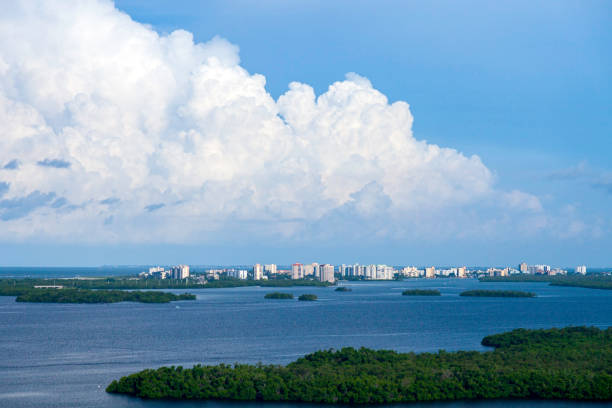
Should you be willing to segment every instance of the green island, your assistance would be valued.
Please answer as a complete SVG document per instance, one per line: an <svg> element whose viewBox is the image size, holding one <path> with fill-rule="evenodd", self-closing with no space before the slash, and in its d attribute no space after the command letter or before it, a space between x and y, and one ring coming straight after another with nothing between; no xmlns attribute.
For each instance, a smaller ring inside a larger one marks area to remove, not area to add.
<svg viewBox="0 0 612 408"><path fill-rule="evenodd" d="M263 297L266 299L292 299L294 298L293 294L288 293L276 292L271 292L273 293L268 293Z"/></svg>
<svg viewBox="0 0 612 408"><path fill-rule="evenodd" d="M33 278L11 279L5 278L0 280L0 294L4 288L14 288L18 287L29 288L36 286L60 285L66 288L97 289L123 289L127 290L168 289L204 289L229 288L253 286L268 287L284 287L305 286L326 287L332 285L328 282L322 282L308 279L294 280L283 278L264 280L253 280L223 279L200 283L194 280L158 279L145 279L134 277L103 277L99 278L85 278L51 279Z"/></svg>
<svg viewBox="0 0 612 408"><path fill-rule="evenodd" d="M340 286L335 289L336 292L351 292L352 290L351 288L343 286Z"/></svg>
<svg viewBox="0 0 612 408"><path fill-rule="evenodd" d="M612 290L612 275L603 274L581 275L556 275L552 276L542 275L518 274L505 277L483 277L479 279L482 282L547 282L552 286L561 286L578 287L594 289L605 289Z"/></svg>
<svg viewBox="0 0 612 408"><path fill-rule="evenodd" d="M298 297L299 302L300 301L315 301L317 300L317 296L313 294L303 294Z"/></svg>
<svg viewBox="0 0 612 408"><path fill-rule="evenodd" d="M285 366L240 364L207 366L197 365L189 369L177 366L148 369L113 381L105 390L110 393L127 394L146 399L203 400L215 399L228 400L291 401L348 404L373 404L445 400L515 399L612 400L612 327L605 330L592 327L570 327L561 329L534 330L518 329L510 332L484 337L482 345L495 348L487 352L466 351L427 353L398 353L394 351L346 348L339 350L319 351L305 356Z"/></svg>
<svg viewBox="0 0 612 408"><path fill-rule="evenodd" d="M440 296L441 294L439 290L416 289L415 289L412 289L408 290L404 290L402 293L403 296Z"/></svg>
<svg viewBox="0 0 612 408"><path fill-rule="evenodd" d="M40 288L29 288L25 289L16 289L12 292L6 289L3 290L2 295L7 296L16 296L16 302L45 303L106 303L129 302L152 303L167 303L172 301L187 300L195 300L196 296L192 294L183 294L177 295L165 292L149 291L96 290L80 289L69 288L65 289Z"/></svg>
<svg viewBox="0 0 612 408"><path fill-rule="evenodd" d="M516 291L500 290L469 290L460 293L460 296L479 297L519 297L521 298L536 297L536 294L531 292Z"/></svg>

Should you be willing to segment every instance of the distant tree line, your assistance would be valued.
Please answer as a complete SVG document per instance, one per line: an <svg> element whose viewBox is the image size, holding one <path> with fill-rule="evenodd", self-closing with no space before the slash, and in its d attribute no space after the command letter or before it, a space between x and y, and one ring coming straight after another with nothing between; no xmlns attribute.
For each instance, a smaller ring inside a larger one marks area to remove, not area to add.
<svg viewBox="0 0 612 408"><path fill-rule="evenodd" d="M404 290L402 293L403 296L440 296L441 294L439 290L419 289L411 289L407 290Z"/></svg>
<svg viewBox="0 0 612 408"><path fill-rule="evenodd" d="M545 275L519 274L503 277L481 277L479 281L486 282L548 282L552 286L562 286L579 287L597 289L612 289L612 276L606 274L576 275L555 275L551 276Z"/></svg>
<svg viewBox="0 0 612 408"><path fill-rule="evenodd" d="M504 290L469 290L460 293L460 296L481 297L522 297L520 298L529 297L535 297L537 294L530 292L516 291Z"/></svg>

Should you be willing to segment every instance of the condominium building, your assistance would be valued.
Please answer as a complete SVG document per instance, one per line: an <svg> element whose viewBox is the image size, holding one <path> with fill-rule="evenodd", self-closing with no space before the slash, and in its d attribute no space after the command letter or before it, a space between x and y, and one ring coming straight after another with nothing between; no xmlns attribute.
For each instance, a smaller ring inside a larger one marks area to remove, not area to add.
<svg viewBox="0 0 612 408"><path fill-rule="evenodd" d="M268 264L264 266L264 270L266 273L274 275L277 274L277 265L275 264Z"/></svg>
<svg viewBox="0 0 612 408"><path fill-rule="evenodd" d="M259 280L263 279L263 266L260 264L255 264L253 270L253 279L255 280Z"/></svg>
<svg viewBox="0 0 612 408"><path fill-rule="evenodd" d="M296 280L297 279L302 279L304 276L303 265L300 263L294 263L292 266L292 271L291 275L292 279Z"/></svg>
<svg viewBox="0 0 612 408"><path fill-rule="evenodd" d="M426 267L425 270L425 278L434 278L436 274L436 270L435 267L431 266L433 267Z"/></svg>
<svg viewBox="0 0 612 408"><path fill-rule="evenodd" d="M333 283L335 282L334 271L334 266L329 264L324 264L320 265L320 281Z"/></svg>

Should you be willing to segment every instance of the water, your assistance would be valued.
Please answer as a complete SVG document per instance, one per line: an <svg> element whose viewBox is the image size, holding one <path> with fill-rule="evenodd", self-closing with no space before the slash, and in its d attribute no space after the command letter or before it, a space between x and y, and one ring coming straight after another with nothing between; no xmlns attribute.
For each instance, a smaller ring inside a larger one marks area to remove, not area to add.
<svg viewBox="0 0 612 408"><path fill-rule="evenodd" d="M197 295L197 300L162 304L123 303L106 305L36 304L16 303L13 297L0 297L0 407L133 407L144 408L177 407L233 408L238 406L283 408L321 406L308 404L196 402L143 401L129 397L106 394L103 390L110 381L139 370L167 365L181 365L229 363L287 363L316 350L352 346L403 351L484 350L479 341L485 336L517 328L544 328L574 325L612 326L612 291L549 286L544 283L480 283L474 280L414 280L402 282L362 282L346 284L354 291L342 293L329 288L297 288L269 289L257 287L189 290ZM452 408L473 406L486 407L598 407L606 404L557 402L480 401L409 405L413 407ZM481 298L459 297L461 290L476 289L511 289L537 292L538 298ZM320 298L317 302L305 302L262 299L264 294L274 290L295 294L314 293ZM414 287L439 289L442 297L401 297L401 290Z"/></svg>

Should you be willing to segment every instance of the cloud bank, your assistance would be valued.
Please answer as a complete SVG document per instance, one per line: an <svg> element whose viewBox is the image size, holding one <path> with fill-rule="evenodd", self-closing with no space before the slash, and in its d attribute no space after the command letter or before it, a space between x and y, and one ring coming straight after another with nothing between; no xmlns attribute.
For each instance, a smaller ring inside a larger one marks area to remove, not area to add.
<svg viewBox="0 0 612 408"><path fill-rule="evenodd" d="M69 241L178 242L213 242L219 239L320 239L353 236L404 238L449 232L482 233L480 215L472 214L474 206L485 207L490 223L508 212L537 214L543 210L538 199L520 191L496 191L493 174L478 158L416 139L412 132L413 117L407 102L392 103L365 78L351 72L318 97L308 84L293 82L277 101L265 89L266 78L241 68L238 47L220 38L197 44L189 32L178 30L163 36L116 9L110 0L10 1L0 16L0 165L0 239L50 238Z"/></svg>

